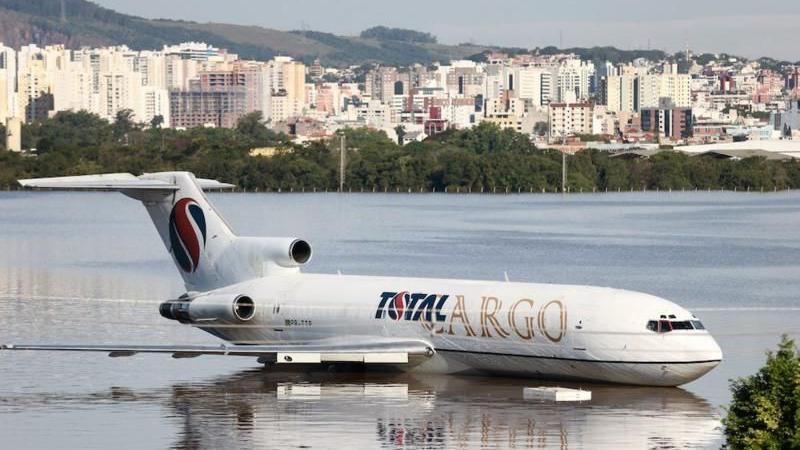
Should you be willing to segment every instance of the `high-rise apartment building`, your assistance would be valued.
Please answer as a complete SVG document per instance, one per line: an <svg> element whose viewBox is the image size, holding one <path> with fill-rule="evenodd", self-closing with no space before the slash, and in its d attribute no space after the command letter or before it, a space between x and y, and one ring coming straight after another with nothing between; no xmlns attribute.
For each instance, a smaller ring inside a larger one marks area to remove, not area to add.
<svg viewBox="0 0 800 450"><path fill-rule="evenodd" d="M583 103L552 103L549 105L550 133L552 137L564 137L576 134L591 134L593 129L593 104L585 102Z"/></svg>
<svg viewBox="0 0 800 450"><path fill-rule="evenodd" d="M693 128L693 117L691 108L678 107L667 101L660 106L655 108L643 108L640 112L640 117L641 131L647 133L651 133L662 138L676 141L688 138L692 136Z"/></svg>
<svg viewBox="0 0 800 450"><path fill-rule="evenodd" d="M5 123L6 119L10 116L9 112L11 101L9 97L9 93L4 87L6 86L9 73L7 70L0 68L0 123Z"/></svg>
<svg viewBox="0 0 800 450"><path fill-rule="evenodd" d="M132 110L136 120L146 120L147 118L141 117L137 117L136 107L139 103L142 95L141 75L134 72L104 72L100 74L99 95L98 101L99 107L97 113L102 117L110 121L114 120L118 112L127 109Z"/></svg>
<svg viewBox="0 0 800 450"><path fill-rule="evenodd" d="M595 72L595 68L593 62L582 61L578 59L570 59L565 61L558 67L557 76L557 101L562 103L581 102L590 99L592 82Z"/></svg>
<svg viewBox="0 0 800 450"><path fill-rule="evenodd" d="M126 47L110 47L99 49L83 49L75 51L66 51L58 61L55 68L48 70L51 80L53 100L53 110L58 111L70 110L74 111L85 110L96 114L109 121L115 120L117 113L122 110L131 110L136 121L148 123L156 116L169 117L168 95L165 73L164 56L157 52L140 52L132 51Z"/></svg>
<svg viewBox="0 0 800 450"><path fill-rule="evenodd" d="M53 109L52 79L51 72L56 69L57 58L51 55L61 49L55 47L41 48L35 45L21 47L18 55L17 90L17 98L15 116L22 118L27 122L31 122L35 120L46 118Z"/></svg>
<svg viewBox="0 0 800 450"><path fill-rule="evenodd" d="M273 123L286 120L290 117L301 115L305 107L305 82L306 68L304 64L289 57L275 57L271 63L272 105L270 115Z"/></svg>
<svg viewBox="0 0 800 450"><path fill-rule="evenodd" d="M205 127L224 127L231 128L235 126L239 118L246 113L247 94L243 86L233 87L223 90L204 90L198 85L192 82L188 91L170 91L170 122L172 127L182 128Z"/></svg>
<svg viewBox="0 0 800 450"><path fill-rule="evenodd" d="M606 91L605 98L608 111L613 112L633 112L638 110L639 100L639 79L637 75L629 74L624 75L612 75L608 77L605 82L605 87Z"/></svg>
<svg viewBox="0 0 800 450"><path fill-rule="evenodd" d="M5 123L7 118L15 116L17 110L16 101L17 62L17 53L14 49L7 47L0 43L0 123Z"/></svg>
<svg viewBox="0 0 800 450"><path fill-rule="evenodd" d="M366 76L365 86L366 94L385 103L391 103L394 96L406 94L410 91L411 79L409 73L402 73L393 67L380 67L369 72Z"/></svg>
<svg viewBox="0 0 800 450"><path fill-rule="evenodd" d="M639 109L648 108L656 108L662 103L663 99L669 99L675 107L691 107L691 76L687 74L679 74L677 70L677 65L673 64L665 65L664 70L662 74L647 74L639 76Z"/></svg>
<svg viewBox="0 0 800 450"><path fill-rule="evenodd" d="M295 90L295 85L282 79L275 80L269 64L252 61L231 61L223 59L198 63L196 75L188 81L187 89L171 89L169 97L169 122L172 126L188 128L200 126L233 127L244 114L260 110L265 118L269 119L273 112L274 106L272 91L274 82L279 84L282 99L287 97L285 86ZM285 70L282 76L291 71L291 67ZM173 67L182 67L178 63Z"/></svg>
<svg viewBox="0 0 800 450"><path fill-rule="evenodd" d="M485 75L478 67L474 66L461 67L457 66L450 69L446 75L446 90L448 94L454 97L473 97L483 94L484 90Z"/></svg>
<svg viewBox="0 0 800 450"><path fill-rule="evenodd" d="M518 98L529 101L534 105L539 106L545 105L549 102L551 94L551 88L552 72L543 68L528 66L530 67L518 67L513 70L513 74L515 82L515 94Z"/></svg>

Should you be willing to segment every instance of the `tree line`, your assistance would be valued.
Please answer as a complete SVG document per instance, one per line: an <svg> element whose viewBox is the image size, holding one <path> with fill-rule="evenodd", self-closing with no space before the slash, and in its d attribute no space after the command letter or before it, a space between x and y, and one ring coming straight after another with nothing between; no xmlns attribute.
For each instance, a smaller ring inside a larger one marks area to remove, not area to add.
<svg viewBox="0 0 800 450"><path fill-rule="evenodd" d="M130 111L121 111L113 123L82 111L58 113L51 118L24 125L22 134L23 148L36 149L35 156L0 150L0 188L14 187L15 179L111 172L137 173L178 170L192 171L199 176L231 182L246 190L337 190L339 183L339 138L302 145L292 144L287 136L273 131L264 124L260 112L244 116L233 129L197 128L182 130L161 128L158 118L146 125L133 122ZM561 186L561 154L556 151L537 148L526 135L512 130L503 130L491 124L481 124L471 129L447 131L422 141L400 146L383 132L363 128L343 130L346 146L345 190L408 190L478 192L557 191ZM677 152L663 152L646 159L615 158L606 152L586 150L567 157L567 186L570 191L701 189L773 190L800 187L800 161L780 161L752 158L735 161L702 156L691 157ZM273 146L276 150L272 156L251 156L250 149Z"/></svg>

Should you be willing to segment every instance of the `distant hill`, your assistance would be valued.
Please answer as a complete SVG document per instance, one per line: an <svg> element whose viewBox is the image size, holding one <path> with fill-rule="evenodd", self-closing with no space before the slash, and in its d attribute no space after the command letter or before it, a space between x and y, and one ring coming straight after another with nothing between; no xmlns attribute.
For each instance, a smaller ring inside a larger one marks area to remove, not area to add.
<svg viewBox="0 0 800 450"><path fill-rule="evenodd" d="M373 29L363 37L347 37L312 31L281 31L262 27L169 20L151 20L119 13L85 0L64 0L64 11L62 16L61 0L0 0L0 42L16 47L30 43L41 44L64 44L71 47L123 44L135 49L159 49L165 44L173 44L186 41L203 41L239 54L244 58L267 59L279 54L292 56L309 62L318 57L326 65L339 66L353 64L376 63L407 65L416 62L427 63L471 56L486 50L485 46L451 46L437 44L431 35L411 31L382 28ZM392 31L406 31L396 33L397 39L393 39Z"/></svg>
<svg viewBox="0 0 800 450"><path fill-rule="evenodd" d="M502 50L518 53L526 49L505 49L489 46L469 44L449 45L439 44L433 34L379 26L366 30L359 36L342 36L316 31L283 31L261 27L214 23L201 23L173 20L152 20L116 12L85 0L0 0L0 41L15 48L30 43L42 45L63 44L70 48L86 46L126 45L133 49L159 49L165 44L173 44L188 41L203 41L239 54L242 58L269 59L277 55L288 55L307 62L319 58L324 65L335 66L358 65L372 63L403 65L470 58L478 60L489 51ZM640 56L660 57L664 52L632 52L606 47L589 49L568 49L588 59L601 60L608 58L613 62L629 61ZM540 52L551 53L558 50L547 46Z"/></svg>

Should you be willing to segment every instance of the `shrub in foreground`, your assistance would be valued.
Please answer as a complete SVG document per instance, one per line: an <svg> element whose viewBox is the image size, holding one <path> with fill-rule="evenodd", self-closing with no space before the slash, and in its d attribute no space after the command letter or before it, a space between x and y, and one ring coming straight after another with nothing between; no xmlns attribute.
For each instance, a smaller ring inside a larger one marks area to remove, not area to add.
<svg viewBox="0 0 800 450"><path fill-rule="evenodd" d="M800 355L794 341L784 336L776 353L768 352L766 365L757 374L733 381L731 387L733 398L726 417L723 422L729 448L734 450L743 449L762 449L779 450L800 449Z"/></svg>

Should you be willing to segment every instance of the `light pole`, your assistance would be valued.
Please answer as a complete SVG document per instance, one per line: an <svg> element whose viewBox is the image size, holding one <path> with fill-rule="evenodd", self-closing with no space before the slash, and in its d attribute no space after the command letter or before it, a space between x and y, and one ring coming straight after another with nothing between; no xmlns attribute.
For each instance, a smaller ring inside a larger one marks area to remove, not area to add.
<svg viewBox="0 0 800 450"><path fill-rule="evenodd" d="M566 193L567 168L566 165L566 131L562 135L562 147L561 151L562 155L562 194Z"/></svg>
<svg viewBox="0 0 800 450"><path fill-rule="evenodd" d="M346 137L344 132L340 132L340 144L339 179L339 192L343 192L345 177L345 145Z"/></svg>

